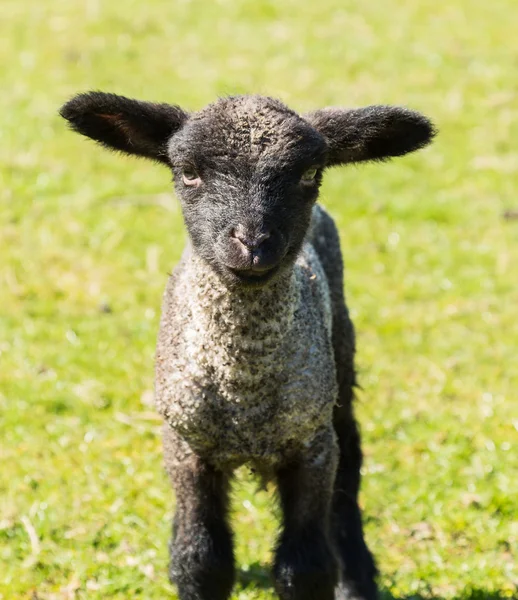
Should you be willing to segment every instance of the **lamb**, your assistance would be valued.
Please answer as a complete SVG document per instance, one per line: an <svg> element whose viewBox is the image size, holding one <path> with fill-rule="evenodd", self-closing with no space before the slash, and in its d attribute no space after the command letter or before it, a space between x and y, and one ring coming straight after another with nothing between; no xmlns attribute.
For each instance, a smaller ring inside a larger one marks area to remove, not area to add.
<svg viewBox="0 0 518 600"><path fill-rule="evenodd" d="M365 161L381 161L423 148L434 136L433 124L423 115L401 107L375 106L357 109L325 108L301 116L273 98L251 95L223 97L199 112L189 113L177 106L144 102L101 92L79 94L62 107L61 114L75 130L109 148L158 161L171 168L189 237L183 256L168 282L164 297L156 357L156 403L163 418L165 464L177 496L169 574L183 600L226 600L231 594L235 573L228 496L233 470L247 463L265 478L276 481L282 512L282 523L273 566L276 593L283 600L376 599L376 564L364 540L358 497L362 456L359 431L353 412L355 336L343 294L343 267L337 230L331 217L316 202L324 170L332 166Z"/></svg>

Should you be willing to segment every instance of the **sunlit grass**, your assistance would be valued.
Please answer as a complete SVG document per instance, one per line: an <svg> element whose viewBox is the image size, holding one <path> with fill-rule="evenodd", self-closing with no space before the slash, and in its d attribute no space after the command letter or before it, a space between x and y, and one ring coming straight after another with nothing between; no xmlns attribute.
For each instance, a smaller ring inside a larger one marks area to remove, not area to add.
<svg viewBox="0 0 518 600"><path fill-rule="evenodd" d="M348 301L357 327L361 391L357 407L366 455L362 498L369 542L378 559L385 599L417 596L481 600L516 596L518 531L518 440L517 391L518 222L501 217L506 209L518 208L518 80L516 76L518 4L510 0L489 3L478 0L401 2L193 0L110 3L99 0L3 0L0 27L0 291L0 599L175 598L166 578L166 549L174 500L162 468L159 428L152 401L154 347L163 286L181 251L185 233L166 169L112 155L70 133L57 116L57 108L76 91L100 89L197 108L225 93L260 92L276 96L300 110L335 104L404 103L433 117L441 132L432 148L394 163L339 170L328 175L321 199L339 223L347 266ZM266 572L276 528L273 492L259 492L245 469L236 482L234 518L240 574L235 597L243 600L275 598Z"/></svg>

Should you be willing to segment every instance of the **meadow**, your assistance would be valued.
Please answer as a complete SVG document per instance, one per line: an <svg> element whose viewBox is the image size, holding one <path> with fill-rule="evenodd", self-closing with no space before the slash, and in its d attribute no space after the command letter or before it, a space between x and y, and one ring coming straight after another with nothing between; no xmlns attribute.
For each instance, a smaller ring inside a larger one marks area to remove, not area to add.
<svg viewBox="0 0 518 600"><path fill-rule="evenodd" d="M124 3L95 0L3 0L0 34L0 594L1 600L176 598L166 576L167 548L174 498L162 466L160 424L153 407L153 357L163 287L180 254L186 236L167 168L111 154L70 132L56 111L75 92L97 89L199 109L220 94L255 92L276 96L300 111L328 105L404 104L430 116L441 131L432 147L394 162L337 169L326 174L321 200L338 222L347 266L346 292L358 333L359 392L356 411L363 431L365 457L362 499L368 541L378 560L383 600L501 600L518 596L518 317L518 77L518 3L514 0L418 0L414 1L306 0L128 0ZM234 597L241 600L275 599L268 570L277 525L274 490L261 491L245 468L237 476L233 507L239 574Z"/></svg>

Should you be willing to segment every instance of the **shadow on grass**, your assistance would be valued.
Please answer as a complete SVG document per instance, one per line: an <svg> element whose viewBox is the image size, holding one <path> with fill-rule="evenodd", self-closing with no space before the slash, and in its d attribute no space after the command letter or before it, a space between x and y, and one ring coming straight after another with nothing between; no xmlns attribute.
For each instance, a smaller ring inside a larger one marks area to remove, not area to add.
<svg viewBox="0 0 518 600"><path fill-rule="evenodd" d="M498 591L489 591L479 588L466 588L465 590L455 595L451 600L509 600L512 598L517 598L518 596L510 596L508 592ZM443 600L442 596L438 596L431 594L422 593L407 595L392 594L392 592L385 590L380 590L380 600Z"/></svg>
<svg viewBox="0 0 518 600"><path fill-rule="evenodd" d="M273 583L270 567L255 561L247 570L243 569L239 570L237 576L237 583L243 589L250 588L254 589L273 590ZM512 597L508 592L500 591L488 591L481 588L466 588L465 590L455 595L451 600L509 600L512 598L518 599L518 589ZM395 594L385 589L380 589L379 600L444 600L441 596L437 596L430 593L421 593L406 595Z"/></svg>
<svg viewBox="0 0 518 600"><path fill-rule="evenodd" d="M247 570L239 569L237 576L237 583L244 589L251 587L257 589L273 589L273 581L271 575L271 570L269 566L256 562L251 564Z"/></svg>

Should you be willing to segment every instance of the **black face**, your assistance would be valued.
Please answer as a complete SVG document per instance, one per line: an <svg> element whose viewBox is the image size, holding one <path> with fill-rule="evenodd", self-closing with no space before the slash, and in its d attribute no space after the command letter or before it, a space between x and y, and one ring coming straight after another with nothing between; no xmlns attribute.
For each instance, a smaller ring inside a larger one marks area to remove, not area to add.
<svg viewBox="0 0 518 600"><path fill-rule="evenodd" d="M301 246L310 221L312 206L317 197L323 168L364 161L381 161L420 149L431 141L435 133L432 123L423 115L405 108L380 105L356 109L324 108L300 116L275 99L259 96L238 96L220 99L200 112L191 114L174 105L144 102L102 92L89 92L75 97L64 105L60 112L74 130L97 141L108 148L157 161L172 168L186 223L195 250L228 284L248 286L264 285L292 264Z"/></svg>
<svg viewBox="0 0 518 600"><path fill-rule="evenodd" d="M186 225L195 250L229 285L258 286L264 285L292 264L300 249L310 221L312 206L318 195L327 148L324 138L298 116L269 106L259 119L253 112L234 112L227 106L224 111L210 110L191 120L170 141L169 154L173 167L176 191L181 201Z"/></svg>

